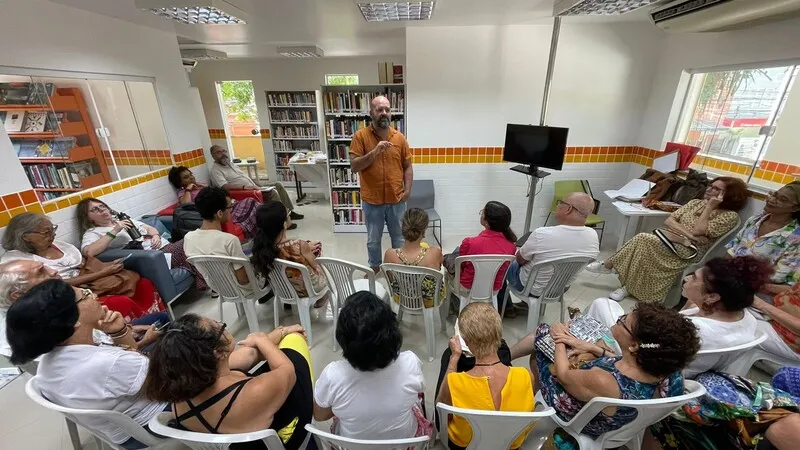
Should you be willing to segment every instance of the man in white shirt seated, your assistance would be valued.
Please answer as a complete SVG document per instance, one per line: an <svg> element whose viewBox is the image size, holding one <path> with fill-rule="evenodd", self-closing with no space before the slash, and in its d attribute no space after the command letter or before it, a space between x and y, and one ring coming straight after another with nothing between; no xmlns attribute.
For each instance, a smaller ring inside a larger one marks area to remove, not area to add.
<svg viewBox="0 0 800 450"><path fill-rule="evenodd" d="M213 145L210 150L214 163L209 171L210 179L212 185L229 191L234 190L248 189L261 190L265 195L265 200L271 199L280 201L287 209L290 213L290 217L294 221L302 219L305 216L294 212L294 206L286 190L280 182L274 182L266 183L265 187L259 186L235 164L231 162L227 149L218 145ZM277 199L272 197L277 195Z"/></svg>
<svg viewBox="0 0 800 450"><path fill-rule="evenodd" d="M6 313L11 304L17 300L32 287L48 279L61 279L57 271L37 261L29 260L17 260L0 265L0 356L11 357L11 350L6 337Z"/></svg>
<svg viewBox="0 0 800 450"><path fill-rule="evenodd" d="M198 193L194 203L204 221L201 227L186 234L184 238L184 249L187 257L198 256L227 256L247 259L240 242L236 236L222 231L222 224L230 220L231 216L232 200L226 190L218 187L205 187ZM246 295L251 295L252 291L246 269L241 265L234 265L235 275L242 291ZM265 297L263 301L269 299L270 295ZM208 279L208 275L204 273L204 277Z"/></svg>
<svg viewBox="0 0 800 450"><path fill-rule="evenodd" d="M532 232L523 246L518 249L515 261L510 265L506 275L506 282L498 293L498 305L502 304L508 284L516 291L523 290L534 265L570 257L584 257L597 258L599 254L599 239L595 230L585 226L586 218L591 214L594 207L594 200L587 193L577 192L566 196L563 200L559 200L554 215L559 225L548 227L540 227ZM537 298L546 286L553 274L552 268L544 268L538 272L531 295ZM505 315L511 317L516 315L515 307L509 301L506 307ZM527 303L520 303L521 307L526 307Z"/></svg>

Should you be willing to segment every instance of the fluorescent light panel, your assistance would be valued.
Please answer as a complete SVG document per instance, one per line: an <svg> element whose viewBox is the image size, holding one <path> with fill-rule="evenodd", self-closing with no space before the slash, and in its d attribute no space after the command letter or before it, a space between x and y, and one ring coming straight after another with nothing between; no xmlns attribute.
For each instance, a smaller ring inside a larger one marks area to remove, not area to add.
<svg viewBox="0 0 800 450"><path fill-rule="evenodd" d="M366 21L370 22L403 21L428 20L432 17L435 1L424 1L422 2L389 2L367 3L358 3L359 8Z"/></svg>
<svg viewBox="0 0 800 450"><path fill-rule="evenodd" d="M170 8L152 8L148 10L157 15L165 17L188 25L201 24L245 24L245 21L234 16L228 14L214 7L204 6L198 6L194 7Z"/></svg>
<svg viewBox="0 0 800 450"><path fill-rule="evenodd" d="M285 57L304 58L309 58L320 57L324 56L323 50L315 46L292 46L290 47L278 47L277 50L278 54Z"/></svg>
<svg viewBox="0 0 800 450"><path fill-rule="evenodd" d="M615 15L624 14L655 3L661 0L583 0L566 10L557 14L561 16L592 15Z"/></svg>

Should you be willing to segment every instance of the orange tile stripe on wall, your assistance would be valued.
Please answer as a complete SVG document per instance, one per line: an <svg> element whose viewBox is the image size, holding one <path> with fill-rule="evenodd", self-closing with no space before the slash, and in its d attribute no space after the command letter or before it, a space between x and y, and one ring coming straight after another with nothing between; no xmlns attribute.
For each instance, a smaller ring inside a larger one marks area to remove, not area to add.
<svg viewBox="0 0 800 450"><path fill-rule="evenodd" d="M451 163L502 163L503 147L462 147L458 148L412 148L414 157L413 162L418 164ZM626 146L604 146L600 147L568 147L565 157L565 163L602 162L635 162L649 165L658 152L640 147Z"/></svg>
<svg viewBox="0 0 800 450"><path fill-rule="evenodd" d="M115 163L120 166L136 166L134 165L145 166L151 164L159 166L171 165L172 161L170 157L170 150L113 150L110 152L104 149L103 154L106 164L112 164L111 156L113 155Z"/></svg>
<svg viewBox="0 0 800 450"><path fill-rule="evenodd" d="M795 179L795 174L800 173L800 166L793 165L764 160L762 160L752 176L757 179L783 184L787 184ZM752 166L747 164L733 162L706 156L698 155L694 160L692 165L699 169L704 168L710 170L716 169L727 172L731 172L739 174L746 174L750 172Z"/></svg>
<svg viewBox="0 0 800 450"><path fill-rule="evenodd" d="M75 205L83 199L93 197L98 197L122 190L153 180L167 176L170 168L163 168L158 170L146 173L135 177L129 178L89 190L63 197L44 203L40 202L34 190L30 189L5 195L0 198L0 228L5 227L12 217L23 212L49 213ZM173 155L177 164L193 167L205 164L205 159L202 148Z"/></svg>
<svg viewBox="0 0 800 450"><path fill-rule="evenodd" d="M226 139L226 134L225 129L209 129L209 135L211 139Z"/></svg>

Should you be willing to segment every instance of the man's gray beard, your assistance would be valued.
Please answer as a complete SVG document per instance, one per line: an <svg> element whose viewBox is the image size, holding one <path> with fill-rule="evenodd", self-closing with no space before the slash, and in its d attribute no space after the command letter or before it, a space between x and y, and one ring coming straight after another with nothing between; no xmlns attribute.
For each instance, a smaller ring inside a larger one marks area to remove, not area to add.
<svg viewBox="0 0 800 450"><path fill-rule="evenodd" d="M389 128L390 122L388 119L379 119L377 122L378 127L382 129L386 129Z"/></svg>

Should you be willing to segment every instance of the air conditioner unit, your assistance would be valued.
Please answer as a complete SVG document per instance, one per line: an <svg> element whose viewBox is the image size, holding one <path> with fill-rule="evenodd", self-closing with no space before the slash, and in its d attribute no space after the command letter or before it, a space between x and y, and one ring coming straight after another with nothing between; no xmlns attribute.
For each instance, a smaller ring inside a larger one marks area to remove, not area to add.
<svg viewBox="0 0 800 450"><path fill-rule="evenodd" d="M700 32L715 32L747 27L793 17L800 15L800 0L677 0L656 8L650 12L651 21L664 31L677 33Z"/></svg>

